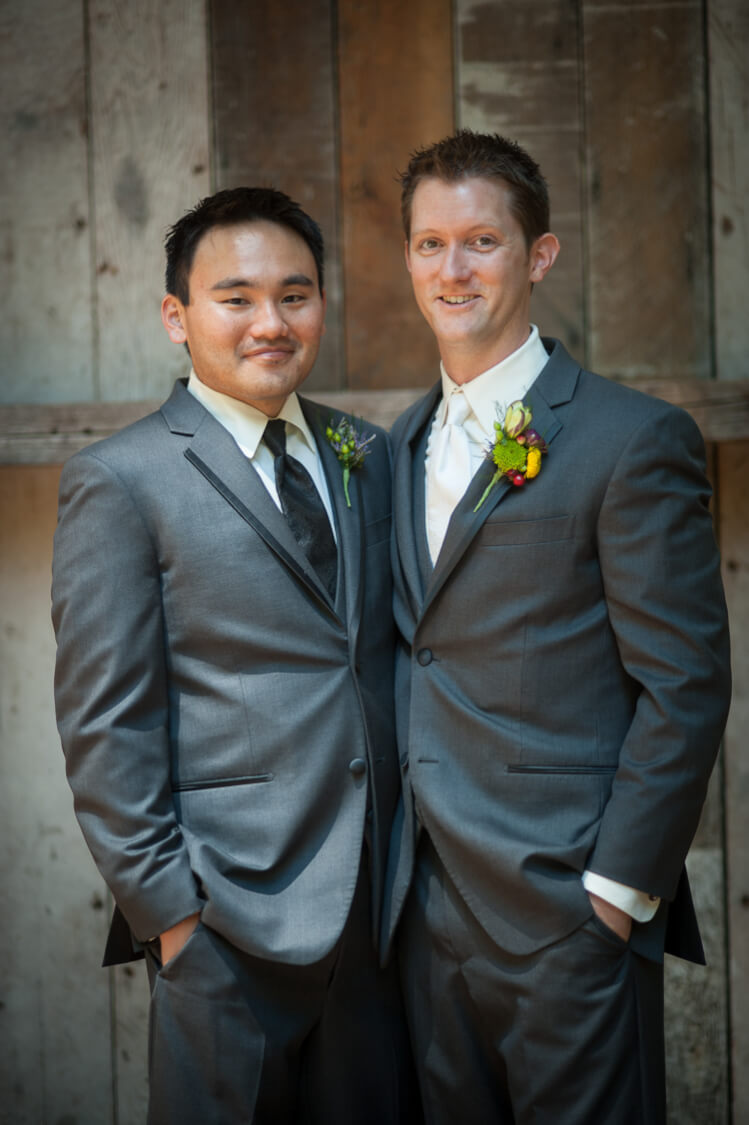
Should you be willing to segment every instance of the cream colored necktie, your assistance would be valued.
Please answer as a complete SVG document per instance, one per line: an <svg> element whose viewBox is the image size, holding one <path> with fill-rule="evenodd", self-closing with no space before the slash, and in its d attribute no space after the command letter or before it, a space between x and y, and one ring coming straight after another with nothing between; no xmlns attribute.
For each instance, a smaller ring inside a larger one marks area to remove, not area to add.
<svg viewBox="0 0 749 1125"><path fill-rule="evenodd" d="M470 442L463 425L471 407L462 392L455 392L448 398L446 414L443 426L432 438L429 449L426 488L426 518L428 546L433 564L437 560L452 513L467 489L472 476L472 468Z"/></svg>

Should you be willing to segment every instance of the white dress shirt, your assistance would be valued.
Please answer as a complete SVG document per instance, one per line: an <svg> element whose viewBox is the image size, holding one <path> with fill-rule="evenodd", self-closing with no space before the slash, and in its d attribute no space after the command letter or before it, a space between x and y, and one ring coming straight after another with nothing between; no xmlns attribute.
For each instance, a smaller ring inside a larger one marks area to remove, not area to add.
<svg viewBox="0 0 749 1125"><path fill-rule="evenodd" d="M193 369L188 380L187 389L230 434L256 470L276 506L282 510L276 487L273 455L262 440L268 417L257 408L216 390L201 382ZM327 482L321 465L315 440L304 416L295 391L287 399L279 415L286 422L287 452L301 462L310 474L325 507L334 537L336 533L331 500Z"/></svg>
<svg viewBox="0 0 749 1125"><path fill-rule="evenodd" d="M471 455L471 474L475 474L495 440L494 421L503 420L507 406L524 398L549 359L535 325L531 325L528 338L515 352L463 385L456 384L441 365L443 398L436 412L428 442L426 458L426 477L427 513L429 511L430 469L430 450L446 421L448 401L453 394L463 394L470 406L463 425L469 440ZM587 890L626 912L637 921L646 922L653 917L659 905L660 899L587 870L583 873L583 885ZM427 519L427 536L433 563L439 554L441 539Z"/></svg>

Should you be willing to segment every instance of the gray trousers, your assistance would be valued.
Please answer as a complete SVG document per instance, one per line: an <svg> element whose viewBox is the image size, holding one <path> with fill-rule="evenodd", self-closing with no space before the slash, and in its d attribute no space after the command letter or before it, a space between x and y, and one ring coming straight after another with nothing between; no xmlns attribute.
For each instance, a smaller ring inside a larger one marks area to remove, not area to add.
<svg viewBox="0 0 749 1125"><path fill-rule="evenodd" d="M178 955L162 969L152 949L146 950L152 984L149 1048L149 1125L403 1125L422 1121L396 969L380 970L372 945L369 902L369 880L363 863L351 912L340 941L328 956L315 964L298 966L260 960L238 950L201 923Z"/></svg>
<svg viewBox="0 0 749 1125"><path fill-rule="evenodd" d="M427 1125L607 1125L662 1125L665 1120L665 1086L662 966L641 957L594 916L568 937L528 956L516 957L497 948L470 912L445 871L425 831L421 831L416 874L401 924L399 950L404 995Z"/></svg>

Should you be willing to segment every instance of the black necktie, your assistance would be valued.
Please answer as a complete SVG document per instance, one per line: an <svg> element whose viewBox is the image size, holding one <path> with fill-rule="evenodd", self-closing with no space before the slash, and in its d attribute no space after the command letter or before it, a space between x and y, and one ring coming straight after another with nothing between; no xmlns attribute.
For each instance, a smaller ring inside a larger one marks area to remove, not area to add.
<svg viewBox="0 0 749 1125"><path fill-rule="evenodd" d="M264 433L265 444L274 456L275 479L282 510L292 532L318 575L329 592L331 599L335 598L337 575L337 549L327 514L317 489L307 469L295 458L286 452L286 440L285 423L282 419L273 419L267 423Z"/></svg>

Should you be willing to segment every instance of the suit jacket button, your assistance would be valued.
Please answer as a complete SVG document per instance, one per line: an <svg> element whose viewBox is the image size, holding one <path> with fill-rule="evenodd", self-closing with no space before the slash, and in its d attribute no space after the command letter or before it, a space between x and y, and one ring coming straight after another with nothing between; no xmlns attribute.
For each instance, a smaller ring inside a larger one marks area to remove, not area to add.
<svg viewBox="0 0 749 1125"><path fill-rule="evenodd" d="M430 649L424 648L419 651L417 655L418 663L423 667L429 666L433 659L433 655Z"/></svg>
<svg viewBox="0 0 749 1125"><path fill-rule="evenodd" d="M362 776L366 771L366 763L364 759L360 758L354 758L349 764L349 770L353 776Z"/></svg>

